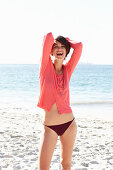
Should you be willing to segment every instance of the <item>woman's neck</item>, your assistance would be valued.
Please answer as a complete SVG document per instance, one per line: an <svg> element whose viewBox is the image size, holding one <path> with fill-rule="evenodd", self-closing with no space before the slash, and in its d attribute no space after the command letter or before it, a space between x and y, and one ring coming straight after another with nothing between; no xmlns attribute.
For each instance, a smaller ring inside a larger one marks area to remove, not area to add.
<svg viewBox="0 0 113 170"><path fill-rule="evenodd" d="M54 64L55 72L58 74L62 74L63 72L63 65L61 64Z"/></svg>

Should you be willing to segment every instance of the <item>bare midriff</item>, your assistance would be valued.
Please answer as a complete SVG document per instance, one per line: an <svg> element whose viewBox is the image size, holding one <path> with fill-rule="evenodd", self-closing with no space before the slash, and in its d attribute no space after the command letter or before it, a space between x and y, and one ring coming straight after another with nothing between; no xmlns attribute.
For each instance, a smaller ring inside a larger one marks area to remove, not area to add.
<svg viewBox="0 0 113 170"><path fill-rule="evenodd" d="M74 116L73 117L73 113L67 113L59 114L57 106L56 102L55 104L54 102L53 106L52 106L50 111L49 112L46 110L44 110L45 114L43 124L48 125L57 125L65 123L72 120Z"/></svg>

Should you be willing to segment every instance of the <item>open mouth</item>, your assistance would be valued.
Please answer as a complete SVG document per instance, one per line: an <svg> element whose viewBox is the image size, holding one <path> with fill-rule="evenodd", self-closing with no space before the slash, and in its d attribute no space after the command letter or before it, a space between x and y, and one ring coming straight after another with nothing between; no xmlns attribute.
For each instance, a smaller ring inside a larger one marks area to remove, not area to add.
<svg viewBox="0 0 113 170"><path fill-rule="evenodd" d="M58 52L57 54L58 56L62 56L64 54L62 52Z"/></svg>

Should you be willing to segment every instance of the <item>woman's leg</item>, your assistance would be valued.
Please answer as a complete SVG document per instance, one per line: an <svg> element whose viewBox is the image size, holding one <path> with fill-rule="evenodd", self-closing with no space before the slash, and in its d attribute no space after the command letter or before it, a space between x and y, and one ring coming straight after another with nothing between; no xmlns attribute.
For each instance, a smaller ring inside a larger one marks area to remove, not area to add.
<svg viewBox="0 0 113 170"><path fill-rule="evenodd" d="M61 162L62 170L71 170L71 162L73 149L76 136L77 131L77 127L74 119L73 122L71 124L62 136L60 136L61 146Z"/></svg>
<svg viewBox="0 0 113 170"><path fill-rule="evenodd" d="M39 160L39 170L49 170L50 165L51 161L55 146L56 146L58 135L55 133L57 132L55 132L49 128L45 126L44 127L44 131L41 143L40 153Z"/></svg>

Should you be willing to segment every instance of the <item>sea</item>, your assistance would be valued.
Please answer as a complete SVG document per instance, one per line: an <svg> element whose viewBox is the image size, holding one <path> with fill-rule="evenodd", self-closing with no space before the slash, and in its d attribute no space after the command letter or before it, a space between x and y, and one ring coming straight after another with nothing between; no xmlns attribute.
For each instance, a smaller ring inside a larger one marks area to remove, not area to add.
<svg viewBox="0 0 113 170"><path fill-rule="evenodd" d="M70 82L70 104L73 110L75 116L77 115L78 117L82 116L86 117L90 117L108 120L113 121L113 65L104 65L82 64L78 64L73 73ZM0 67L0 107L11 107L15 108L21 107L38 109L37 105L39 96L39 65L37 64L1 64Z"/></svg>

